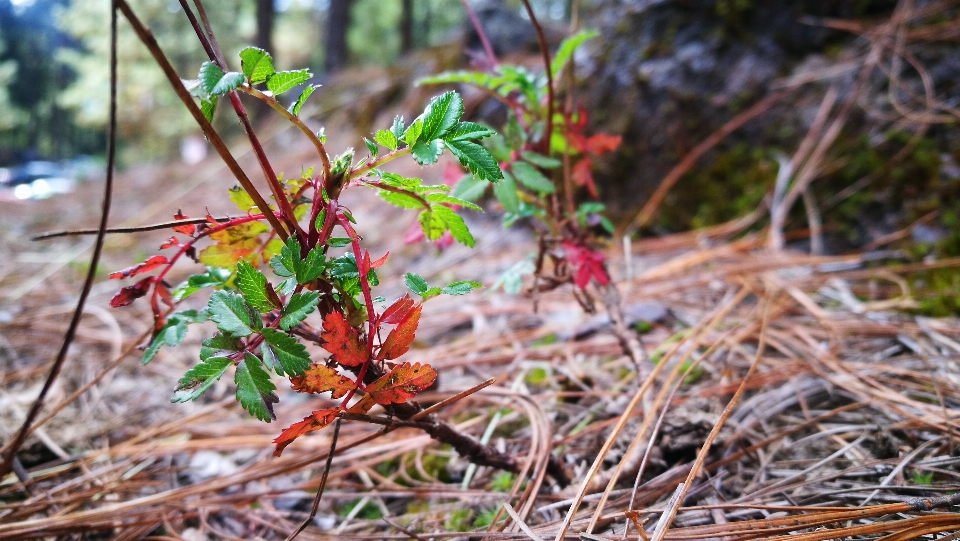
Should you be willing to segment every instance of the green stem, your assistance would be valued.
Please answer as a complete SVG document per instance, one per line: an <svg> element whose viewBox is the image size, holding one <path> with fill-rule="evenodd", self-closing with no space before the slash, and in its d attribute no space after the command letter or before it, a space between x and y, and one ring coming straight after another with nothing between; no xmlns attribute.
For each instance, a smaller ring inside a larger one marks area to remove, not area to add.
<svg viewBox="0 0 960 541"><path fill-rule="evenodd" d="M404 148L395 150L348 172L344 181L344 185L348 184L350 180L356 177L361 176L372 170L397 158L411 153L411 147L408 146Z"/></svg>
<svg viewBox="0 0 960 541"><path fill-rule="evenodd" d="M254 97L265 103L281 115L295 126L307 137L317 150L323 167L323 178L325 182L330 176L330 172L331 166L328 155L323 144L314 132L307 126L303 122L298 116L292 114L285 108L274 98L265 94L249 85L245 85L238 88L237 90Z"/></svg>
<svg viewBox="0 0 960 541"><path fill-rule="evenodd" d="M427 201L417 194L413 192L392 186L381 183L381 182L374 181L372 182L368 182L366 185L387 191L404 195L416 200L419 203L427 210L431 210L431 205Z"/></svg>

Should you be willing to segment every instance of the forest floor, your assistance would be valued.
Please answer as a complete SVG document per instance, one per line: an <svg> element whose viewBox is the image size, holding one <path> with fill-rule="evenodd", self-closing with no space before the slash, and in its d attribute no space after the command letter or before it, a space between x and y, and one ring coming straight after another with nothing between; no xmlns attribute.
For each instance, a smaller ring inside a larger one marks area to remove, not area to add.
<svg viewBox="0 0 960 541"><path fill-rule="evenodd" d="M443 419L521 460L523 476L475 467L422 432L403 428L349 449L348 443L378 432L378 427L357 422L344 423L318 515L299 539L767 539L799 532L801 541L845 537L899 539L960 531L960 514L954 513L960 481L960 331L957 320L910 316L911 289L904 276L918 265L874 265L881 252L824 257L768 249L765 233L745 234L743 222L701 231L610 245L606 254L627 314L651 360L638 366L625 356L604 315L585 314L567 288L534 297L491 290L498 276L536 250L533 238L521 229L502 230L495 206L467 218L477 240L475 250L456 245L441 251L424 244L396 248L414 217L353 189L344 199L360 220L358 230L373 255L393 250L381 273L379 293L389 299L403 294L402 272L414 271L432 282L474 279L488 287L465 297L437 298L426 305L409 362L430 363L439 373L439 387L419 396L423 403L435 403L494 378L496 382L439 410ZM112 236L67 365L45 407L46 415L21 454L26 482L9 475L0 485L0 538L60 537L189 539L283 539L307 517L334 433L329 429L301 438L275 459L271 442L279 431L330 401L281 389L277 423L258 423L235 404L231 381L220 381L197 403L170 404L175 381L196 362L200 329L144 367L135 348L152 323L145 308L108 309L107 302L120 285L105 274L141 261L170 235L162 232ZM95 226L102 187L97 182L79 185L75 193L40 201L0 203L0 439L9 442L44 380L76 300L93 238L69 237L32 243L28 237L45 231ZM191 216L230 212L228 172L213 157L195 166L158 164L130 167L118 178L111 227L168 221L178 209ZM286 130L266 139L280 155L276 168L290 176L310 164L310 153ZM545 474L549 456L557 457L570 477L569 484ZM329 133L331 141L363 147L352 133ZM421 173L439 180L441 165ZM924 266L959 266L953 259ZM184 264L174 282L192 273Z"/></svg>

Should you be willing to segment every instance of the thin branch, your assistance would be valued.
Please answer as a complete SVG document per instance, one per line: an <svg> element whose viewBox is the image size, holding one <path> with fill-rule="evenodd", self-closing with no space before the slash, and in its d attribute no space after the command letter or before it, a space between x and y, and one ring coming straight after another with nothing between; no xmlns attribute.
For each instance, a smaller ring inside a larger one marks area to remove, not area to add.
<svg viewBox="0 0 960 541"><path fill-rule="evenodd" d="M196 225L209 223L207 217L202 218L198 218L179 220L175 220L142 226L121 227L104 229L104 232L108 234L125 233L135 233L167 229L180 225ZM48 232L30 238L30 240L34 241L47 240L53 238L69 236L78 236L95 234L99 234L99 229L92 228L90 229L67 230ZM235 219L234 217L226 216L214 218L217 222L225 222Z"/></svg>
<svg viewBox="0 0 960 541"><path fill-rule="evenodd" d="M291 232L296 234L302 242L306 240L305 234L301 229L295 218L294 213L274 170L252 126L245 108L239 98L237 90L231 90L226 94L252 146L255 155L280 211ZM209 42L209 47L204 48L214 56L210 60L218 64L221 70L228 71L228 67L217 42L208 18L200 0L193 0L203 24L206 38ZM199 36L202 32L195 25L195 30ZM196 19L191 19L192 24Z"/></svg>
<svg viewBox="0 0 960 541"><path fill-rule="evenodd" d="M110 32L110 68L109 107L106 174L100 222L92 256L84 283L72 317L62 342L61 347L41 390L31 407L0 466L0 478L6 476L14 466L17 453L24 442L33 422L42 408L46 397L60 373L82 316L85 304L93 284L101 255L111 206L116 148L117 104L117 2L122 0L113 0L111 7Z"/></svg>
<svg viewBox="0 0 960 541"><path fill-rule="evenodd" d="M230 152L227 146L219 135L197 106L193 98L185 88L176 72L151 33L133 12L125 0L117 0L117 5L140 39L148 49L165 75L178 96L200 127L204 135L224 161L228 168L244 189L251 197L261 213L265 215L270 224L278 233L282 240L286 240L288 233L281 223L270 211L270 206L252 183Z"/></svg>
<svg viewBox="0 0 960 541"><path fill-rule="evenodd" d="M536 17L528 0L522 0L536 34L544 62L547 80L547 113L545 121L544 135L541 142L543 154L549 155L551 135L553 130L554 96L554 87L550 56L548 47L542 27Z"/></svg>
<svg viewBox="0 0 960 541"><path fill-rule="evenodd" d="M335 422L333 434L329 453L328 452L324 469L318 490L313 502L309 516L304 521L292 534L287 537L285 541L290 541L299 535L313 520L317 513L325 488L332 465L332 461L335 453L342 419L338 417Z"/></svg>

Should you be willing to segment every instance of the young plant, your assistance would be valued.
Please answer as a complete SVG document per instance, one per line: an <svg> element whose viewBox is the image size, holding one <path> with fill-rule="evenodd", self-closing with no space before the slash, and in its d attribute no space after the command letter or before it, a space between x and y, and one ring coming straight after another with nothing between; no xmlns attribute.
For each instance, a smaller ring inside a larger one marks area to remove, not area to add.
<svg viewBox="0 0 960 541"><path fill-rule="evenodd" d="M562 99L556 94L555 84L579 46L598 34L584 30L564 40L553 59L544 51L546 70L540 74L521 67L499 64L492 58L489 72L465 71L450 72L419 80L420 84L467 84L477 87L506 106L508 118L501 135L493 135L484 141L485 147L500 164L504 179L492 186L493 195L504 211L504 225L508 226L522 219L529 219L540 237L539 250L534 259L522 261L510 269L498 282L511 292L519 292L521 276L533 273L537 281L532 288L537 292L552 289L571 282L585 307L592 310L593 302L586 288L592 280L600 286L608 286L610 282L603 255L595 249L597 227L611 234L614 227L603 214L605 206L597 201L598 193L591 171L593 159L617 148L621 137L602 134L587 135L587 112L574 106L572 98ZM474 175L466 176L455 185L451 195L474 202L486 193L490 185ZM578 192L585 192L589 199L576 205ZM552 264L548 270L545 262L549 259Z"/></svg>
<svg viewBox="0 0 960 541"><path fill-rule="evenodd" d="M442 287L431 287L421 277L408 272L405 281L413 293L390 302L372 293L378 282L377 272L389 254L373 259L354 228L357 218L338 200L345 189L359 187L373 189L385 202L416 211L423 236L434 241L448 233L455 241L473 247L473 236L453 207L480 211L478 205L450 194L448 185L425 185L420 178L407 178L381 169L390 162L408 155L420 165L434 164L446 149L478 180L494 183L504 178L495 158L476 141L495 135L493 129L461 120L463 101L455 91L433 97L421 115L406 125L402 117L364 141L368 155L357 161L351 148L333 159L326 153L324 137L307 127L300 115L301 108L317 87L307 85L286 108L279 97L311 79L309 70L275 71L271 54L252 46L240 52L240 71L229 71L212 49L212 59L201 66L196 80L184 82L207 124L221 101L229 101L244 123L246 116L237 94L244 94L267 104L299 129L317 149L320 167L287 179L275 174L258 142L253 145L272 194L269 202L245 178L227 194L241 214L236 217L190 219L179 211L174 217L173 235L159 247L170 255L152 255L142 263L109 275L113 279L138 278L134 284L121 289L109 304L120 308L146 296L154 316L154 335L145 348L142 361L148 364L163 346L175 346L184 339L189 325L211 320L218 330L202 342L198 364L186 372L176 386L173 402L193 401L232 370L238 403L259 421L274 421L274 406L278 401L272 375L286 377L296 392L329 394L339 405L315 411L277 436L275 455L301 435L324 428L343 414L366 414L376 403L386 407L405 403L435 382L436 371L428 365L401 361L414 340L424 302L441 294L464 295L481 284L465 280ZM186 257L206 268L176 286L166 279L174 264ZM184 300L203 291L211 291L204 309L176 309ZM303 341L317 341L330 357L311 360ZM197 24L198 36L206 36Z"/></svg>

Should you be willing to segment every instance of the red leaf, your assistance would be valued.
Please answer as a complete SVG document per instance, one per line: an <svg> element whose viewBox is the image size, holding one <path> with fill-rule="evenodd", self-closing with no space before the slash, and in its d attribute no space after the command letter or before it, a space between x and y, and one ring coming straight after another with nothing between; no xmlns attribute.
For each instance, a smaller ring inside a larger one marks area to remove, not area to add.
<svg viewBox="0 0 960 541"><path fill-rule="evenodd" d="M132 285L123 288L116 293L109 303L110 306L115 308L129 305L137 299L146 295L155 277L147 277Z"/></svg>
<svg viewBox="0 0 960 541"><path fill-rule="evenodd" d="M109 279L118 279L125 278L150 271L169 262L165 256L157 255L150 257L144 262L113 273L109 275Z"/></svg>
<svg viewBox="0 0 960 541"><path fill-rule="evenodd" d="M395 325L401 322L408 317L410 311L413 307L415 303L408 294L406 294L390 306L384 310L380 317L380 321L384 323Z"/></svg>
<svg viewBox="0 0 960 541"><path fill-rule="evenodd" d="M331 391L331 399L338 399L357 387L355 382L337 372L335 369L322 365L313 365L305 371L304 376L295 376L290 378L293 390L302 393L321 393Z"/></svg>
<svg viewBox="0 0 960 541"><path fill-rule="evenodd" d="M386 260L389 255L389 251L386 253L381 257L371 263L370 264L370 268L373 269L379 268Z"/></svg>
<svg viewBox="0 0 960 541"><path fill-rule="evenodd" d="M590 194L594 198L598 198L598 194L591 171L592 161L588 158L583 158L574 165L572 172L572 177L575 183L580 186L585 186Z"/></svg>
<svg viewBox="0 0 960 541"><path fill-rule="evenodd" d="M371 263L370 256L368 251L364 250L360 261L358 261L358 271L360 276L366 276L369 272L371 268Z"/></svg>
<svg viewBox="0 0 960 541"><path fill-rule="evenodd" d="M582 154L586 153L588 149L587 139L583 135L578 132L572 132L572 131L567 134L567 140L571 148L573 148L577 153Z"/></svg>
<svg viewBox="0 0 960 541"><path fill-rule="evenodd" d="M566 253L567 259L574 268L574 275L573 279L576 286L582 289L587 286L592 277L601 285L607 285L609 282L609 278L603 267L604 258L602 254L565 240L563 247Z"/></svg>
<svg viewBox="0 0 960 541"><path fill-rule="evenodd" d="M334 421L341 410L338 406L321 410L314 411L311 415L283 430L279 436L272 441L277 445L273 456L280 456L284 448L291 443L297 438L310 432L322 429Z"/></svg>
<svg viewBox="0 0 960 541"><path fill-rule="evenodd" d="M592 135L586 142L587 149L591 154L599 156L604 153L612 151L619 147L622 141L620 136L601 134Z"/></svg>
<svg viewBox="0 0 960 541"><path fill-rule="evenodd" d="M178 246L180 244L178 239L175 237L171 237L159 247L161 248L159 249L166 249L174 246Z"/></svg>
<svg viewBox="0 0 960 541"><path fill-rule="evenodd" d="M403 363L395 368L389 373L381 377L366 387L366 391L373 400L382 405L397 404L403 403L425 389L431 386L435 380L437 375L434 369L429 365L416 363Z"/></svg>
<svg viewBox="0 0 960 541"><path fill-rule="evenodd" d="M174 231L185 235L192 236L195 230L195 226L192 224L187 224L183 225L173 226ZM174 216L174 220L183 220L187 219L187 216L183 215L181 211L179 210Z"/></svg>
<svg viewBox="0 0 960 541"><path fill-rule="evenodd" d="M324 318L323 326L324 332L321 333L321 337L324 341L322 347L333 355L333 359L338 363L347 367L360 366L369 359L365 347L365 343L360 339L359 332L350 325L339 312L332 312Z"/></svg>
<svg viewBox="0 0 960 541"><path fill-rule="evenodd" d="M383 343L380 353L380 358L395 359L401 356L408 351L409 345L413 342L420 317L422 305L417 304L406 311L405 317L401 318L397 315L392 315L391 319L400 320L396 328L392 330L386 339Z"/></svg>
<svg viewBox="0 0 960 541"><path fill-rule="evenodd" d="M164 303L168 306L172 308L174 304L171 294L168 288L161 284L157 286L157 292Z"/></svg>

